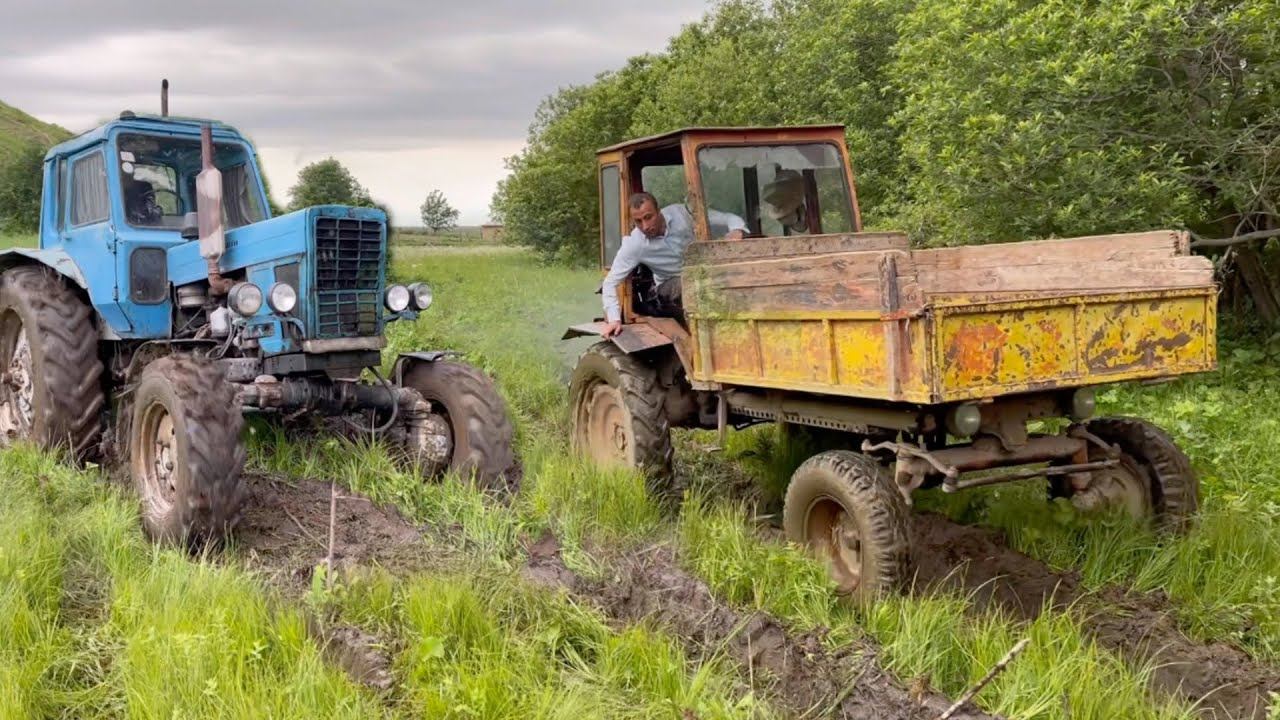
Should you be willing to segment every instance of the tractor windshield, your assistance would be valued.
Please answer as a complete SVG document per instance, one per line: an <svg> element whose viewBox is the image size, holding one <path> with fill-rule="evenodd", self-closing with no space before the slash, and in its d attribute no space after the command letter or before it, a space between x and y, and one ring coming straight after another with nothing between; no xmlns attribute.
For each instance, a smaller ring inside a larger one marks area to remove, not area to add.
<svg viewBox="0 0 1280 720"><path fill-rule="evenodd" d="M707 210L735 214L745 220L752 235L768 237L850 232L854 230L853 212L842 159L835 145L828 143L706 147L698 151L699 168ZM712 239L723 237L728 229L709 222Z"/></svg>
<svg viewBox="0 0 1280 720"><path fill-rule="evenodd" d="M160 229L181 229L185 213L196 211L195 181L201 169L201 152L199 139L127 134L118 139L118 160L121 172L122 192L126 220L132 227ZM260 198L256 169L246 148L239 143L214 143L214 164L222 174L224 227L231 229L263 220L266 216Z"/></svg>

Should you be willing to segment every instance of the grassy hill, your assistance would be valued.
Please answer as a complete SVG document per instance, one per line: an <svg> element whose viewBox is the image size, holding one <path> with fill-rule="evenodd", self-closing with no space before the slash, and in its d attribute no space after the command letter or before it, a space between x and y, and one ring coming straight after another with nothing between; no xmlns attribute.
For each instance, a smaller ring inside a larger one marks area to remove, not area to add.
<svg viewBox="0 0 1280 720"><path fill-rule="evenodd" d="M46 148L71 137L72 133L62 127L41 121L14 107L0 101L0 164L11 157L25 144L35 142Z"/></svg>

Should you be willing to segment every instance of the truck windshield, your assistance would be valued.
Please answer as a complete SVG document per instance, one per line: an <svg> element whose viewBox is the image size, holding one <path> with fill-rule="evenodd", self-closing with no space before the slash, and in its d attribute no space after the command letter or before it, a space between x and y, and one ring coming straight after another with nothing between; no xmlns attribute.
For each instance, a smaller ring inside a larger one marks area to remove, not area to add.
<svg viewBox="0 0 1280 720"><path fill-rule="evenodd" d="M752 235L769 237L850 232L854 230L853 213L842 160L836 146L828 143L706 147L697 152L712 239L723 237L729 229L713 221L726 212L745 220Z"/></svg>
<svg viewBox="0 0 1280 720"><path fill-rule="evenodd" d="M122 194L126 220L132 227L162 229L181 229L185 213L196 211L195 180L201 169L200 143L198 139L126 134L118 139L118 161L121 172ZM224 227L231 229L263 220L266 214L260 199L257 173L247 149L237 143L214 143L214 164L222 173Z"/></svg>

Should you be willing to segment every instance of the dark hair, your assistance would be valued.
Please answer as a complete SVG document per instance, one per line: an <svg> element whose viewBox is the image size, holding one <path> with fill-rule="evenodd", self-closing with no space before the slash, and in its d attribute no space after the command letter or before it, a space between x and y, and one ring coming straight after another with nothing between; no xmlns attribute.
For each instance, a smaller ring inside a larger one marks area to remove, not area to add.
<svg viewBox="0 0 1280 720"><path fill-rule="evenodd" d="M658 204L654 195L646 191L641 191L631 195L628 202L629 206L632 210L637 210L641 208L646 201L652 203L655 209L658 209Z"/></svg>

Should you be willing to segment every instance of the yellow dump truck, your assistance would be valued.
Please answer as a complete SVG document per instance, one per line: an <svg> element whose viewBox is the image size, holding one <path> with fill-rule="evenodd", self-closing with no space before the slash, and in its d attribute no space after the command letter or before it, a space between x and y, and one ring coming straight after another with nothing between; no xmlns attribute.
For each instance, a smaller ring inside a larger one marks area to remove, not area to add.
<svg viewBox="0 0 1280 720"><path fill-rule="evenodd" d="M1198 483L1185 456L1162 430L1138 418L1094 418L1094 387L1122 381L1155 382L1216 367L1216 288L1209 260L1191 255L1185 233L1162 231L950 248L914 249L902 233L863 232L841 126L689 129L600 150L601 266L609 269L631 225L632 195L643 192L692 220L694 240L685 251L682 310L654 302L652 283L629 280L617 288L623 331L591 347L581 358L571 381L575 447L598 462L640 468L663 490L672 475L671 427L740 428L764 421L809 427L836 449L816 454L796 470L786 494L782 521L788 536L825 558L841 591L868 595L909 580L909 504L913 490L939 486L947 492L1014 480L1046 478L1051 491L1085 510L1118 509L1172 531L1185 529L1198 504ZM573 325L565 337L604 334L606 322ZM1030 422L1066 418L1059 433L1034 433ZM739 231L726 240L725 218L734 218Z"/></svg>

